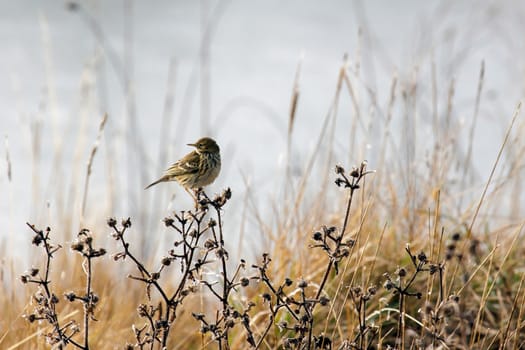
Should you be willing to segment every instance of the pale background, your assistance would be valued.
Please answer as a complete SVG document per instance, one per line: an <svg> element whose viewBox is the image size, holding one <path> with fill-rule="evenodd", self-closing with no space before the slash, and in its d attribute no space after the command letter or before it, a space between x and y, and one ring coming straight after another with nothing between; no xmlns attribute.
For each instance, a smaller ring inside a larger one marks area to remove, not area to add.
<svg viewBox="0 0 525 350"><path fill-rule="evenodd" d="M302 62L299 84L301 92L294 131L291 161L294 176L299 177L306 158L313 148L334 93L337 75L346 52L353 67L359 62L361 88L373 91L385 106L394 73L402 85L408 82L416 69L428 86L421 85L422 97L427 99L431 64L435 62L441 105L446 101L447 88L453 77L456 82L454 119L461 121L472 117L481 61L485 61L485 82L475 139L475 168L481 184L491 167L514 108L523 94L525 51L525 6L520 1L288 1L276 0L254 1L142 1L138 0L84 1L81 8L71 12L63 1L0 0L0 128L2 139L0 167L0 245L14 256L24 255L29 237L26 221L73 233L79 226L86 163L103 113L110 115L92 169L84 225L98 229L108 216L132 216L137 225L148 232L160 231L160 218L176 208L189 203L183 191L174 184L160 186L144 194L143 187L158 176L166 166L190 150L184 145L207 133L217 139L222 147L224 168L211 193L230 185L237 200L231 204L232 212L241 213L247 182L263 208L275 199L284 168L290 99L298 62ZM359 154L346 154L351 114L348 101L341 104L342 120L334 140L346 166L366 158L372 165L377 155L378 126L369 127L361 134ZM418 111L421 155L425 154L425 138L432 135L428 109ZM231 231L238 232L238 219L230 219ZM173 95L173 108L166 107L166 95ZM369 104L365 93L362 102L365 115ZM11 164L11 181L8 177L8 156ZM170 61L174 74L169 81ZM72 222L62 222L67 215Z"/></svg>

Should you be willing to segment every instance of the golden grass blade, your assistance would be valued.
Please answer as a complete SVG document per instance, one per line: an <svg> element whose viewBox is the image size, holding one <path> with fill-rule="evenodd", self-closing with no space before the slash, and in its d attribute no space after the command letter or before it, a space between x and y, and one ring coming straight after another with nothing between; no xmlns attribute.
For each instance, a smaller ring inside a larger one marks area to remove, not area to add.
<svg viewBox="0 0 525 350"><path fill-rule="evenodd" d="M491 172L484 188L468 229L467 234L467 238L470 239L472 235L472 230L480 209L482 205L487 192L489 186L492 182L493 177L502 155L505 147L509 139L512 130L516 120L520 113L521 109L521 100L516 108L510 124L507 130L505 135L504 140L500 148L494 164L491 170Z"/></svg>
<svg viewBox="0 0 525 350"><path fill-rule="evenodd" d="M467 230L466 238L462 245L461 250L461 254L465 253L466 246L468 242L472 237L472 230L478 216L481 207L484 202L489 186L492 182L492 180L506 145L510 137L511 132L518 117L520 113L521 109L521 100L517 106L514 112L513 116L509 125L506 132L504 139L501 145L497 156L489 176L481 195L470 223ZM454 285L454 281L456 277L459 267L458 263L455 267L450 280L450 287L448 293L449 295ZM462 291L466 284L461 287Z"/></svg>
<svg viewBox="0 0 525 350"><path fill-rule="evenodd" d="M13 350L17 349L32 339L39 336L53 327L49 326L44 328L43 328L36 332L29 335L23 339L7 348L6 350ZM77 310L75 310L64 316L62 320L66 320L72 317L78 313L80 312Z"/></svg>
<svg viewBox="0 0 525 350"><path fill-rule="evenodd" d="M478 310L478 314L477 315L471 342L475 340L476 331L477 331L482 313L484 309L488 299L488 297L491 293L500 275L503 268L509 257L511 252L515 246L518 239L522 231L525 226L525 222L523 222L520 227L516 231L513 240L508 248L506 253L501 262L499 262L495 275L490 278L492 282L489 287L489 278L488 273L490 272L490 268L487 272L487 276L481 300L481 304ZM492 258L491 263L492 265Z"/></svg>

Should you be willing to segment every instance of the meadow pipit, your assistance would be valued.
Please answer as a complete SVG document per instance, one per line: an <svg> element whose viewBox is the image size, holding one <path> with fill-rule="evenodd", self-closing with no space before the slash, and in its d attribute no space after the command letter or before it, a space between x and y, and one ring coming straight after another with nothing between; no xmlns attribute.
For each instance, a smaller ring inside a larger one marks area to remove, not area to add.
<svg viewBox="0 0 525 350"><path fill-rule="evenodd" d="M161 182L172 181L176 181L182 186L191 194L189 190L194 190L210 184L216 179L220 171L221 166L220 149L216 142L211 138L207 137L203 137L196 142L188 145L197 148L172 165L166 170L161 178L147 186L146 189Z"/></svg>

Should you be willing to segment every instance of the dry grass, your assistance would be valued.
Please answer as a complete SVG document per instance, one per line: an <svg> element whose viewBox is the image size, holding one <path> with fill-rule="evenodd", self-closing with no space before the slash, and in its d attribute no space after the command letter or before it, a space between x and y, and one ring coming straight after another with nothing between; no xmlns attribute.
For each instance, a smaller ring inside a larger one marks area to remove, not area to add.
<svg viewBox="0 0 525 350"><path fill-rule="evenodd" d="M105 116L97 131L81 125L72 172L70 197L57 196L63 207L52 221L50 242L64 246L50 260L49 279L44 278L46 257L41 245L32 248L30 262L12 261L4 244L0 263L1 349L48 349L44 334L53 333L54 323L47 320L29 321L38 305L34 292L47 286L58 299L55 308L61 326L74 319L79 330L68 329L77 348L102 349L132 347L147 349L207 349L317 349L520 349L525 347L524 315L523 306L525 302L522 234L523 222L518 195L523 169L523 128L518 105L489 173L476 178L473 167L475 133L484 83L485 64L481 64L472 117L467 127L460 127L454 104L455 81L451 80L444 93L438 90L434 63L430 83L415 72L408 80L393 75L385 102L361 80L359 56L352 65L346 56L339 70L333 98L312 152L296 179L287 166L280 192L261 208L256 189L247 183L244 197L236 193L215 212L213 203L195 210L218 220L227 242L223 244L207 221L197 228L200 239L192 256L185 248L180 257L169 253L174 241L181 240L176 228L168 229L169 249L157 243L150 224L163 218L160 206L137 211L131 204L133 226L127 230L130 253L118 262L110 258L122 252L121 242L107 238L119 225L104 226L106 210L97 211L88 194L97 148L113 163L116 147L104 137ZM264 237L251 254L246 254L246 265L235 260L242 252L234 250L242 244L228 242L229 233L239 230L219 221L219 212L228 213L232 201L242 208L241 225L249 225ZM103 248L109 253L92 261L92 272L87 272L86 258L71 250L70 228L89 223L94 246ZM294 157L293 139L301 104L300 61L293 86L288 125L287 158ZM104 203L111 210L118 199L120 187L114 183L114 168L109 167ZM421 112L430 105L433 136L423 140L417 129ZM368 166L378 172L369 174L359 160L370 142L379 150ZM172 106L174 77L170 74L162 128L172 124L168 116ZM40 269L34 276L36 283L15 282L31 264ZM96 293L97 300L68 302L63 296L72 290L78 296ZM348 140L338 141L335 129L348 124ZM38 134L34 133L35 169L39 166ZM139 152L125 170L131 169L133 162L148 164L146 157ZM135 202L150 203L149 199L133 188ZM38 230L48 225L42 213L35 224ZM76 169L85 167L81 154L89 161L85 178ZM87 150L84 140L92 136L96 146ZM161 306L161 311L145 315L143 309ZM341 170L338 164L349 168L349 161L358 163L356 168ZM351 116L350 122L340 116L344 102L345 113ZM17 161L6 154L8 169ZM79 208L79 219L66 208ZM191 206L175 208L177 212L194 210ZM60 165L62 149L57 151L55 163ZM159 163L165 162L165 151L159 152ZM169 266L161 262L167 256L173 258ZM160 149L168 136L162 132ZM92 278L92 283L86 287L86 278ZM169 327L158 322L168 320ZM136 344L149 339L152 343Z"/></svg>
<svg viewBox="0 0 525 350"><path fill-rule="evenodd" d="M211 271L223 271L217 259L210 259L210 266L199 271L200 286L182 301L171 324L171 332L166 341L168 348L220 348L243 349L250 347L247 335L253 336L255 347L263 349L285 348L386 349L390 347L406 349L425 348L520 349L525 339L522 323L523 285L522 248L518 243L523 224L509 222L494 229L483 209L501 198L506 184L512 184L511 177L493 186L507 141L515 131L513 126L519 115L518 107L487 182L479 191L479 198L456 214L457 200L465 201L465 195L454 196L447 179L453 171L439 168L452 162L454 155L437 146L429 177L425 179L413 165L396 177L381 169L363 178L358 187L350 183L357 175L338 167L336 173L327 171L322 151L331 123L335 123L342 84L338 84L334 101L319 139L318 146L300 181L287 180L285 195L275 207L275 217L252 210L260 225L259 229L270 238L266 258L254 257L230 285L236 284L242 277L250 279L249 286L232 287L227 300L218 300L203 283ZM136 273L131 263L118 264L107 257L93 261L92 288L99 298L92 313L88 313L89 339L82 343L83 327L72 339L79 345L88 344L90 348L105 348L136 343L130 326L150 329L147 320L137 314L137 305L160 305L162 296L148 283L125 278ZM1 325L0 343L5 349L29 348L33 349L46 348L43 334L51 332L52 328L45 320L29 323L27 319L35 307L34 293L37 288L30 283L24 289L12 282L22 271L20 263L4 260L2 275L5 292L0 294L4 315ZM49 283L59 300L56 309L61 324L74 320L81 326L86 316L81 305L66 302L62 296L70 290L80 296L86 280L85 265L67 246L55 253L51 263ZM228 338L218 339L210 333L192 313L201 314L225 328ZM247 329L237 317L228 327L218 315L226 309L246 311ZM172 268L169 276L163 280L162 290L172 294L182 278L177 268ZM96 245L99 240L109 252L118 252L117 245L104 241L108 228L99 228L92 236ZM344 62L339 79L350 84L348 67ZM143 264L152 271L158 266L159 257ZM349 193L355 191L350 210L345 213ZM331 184L336 177L342 175L348 180L338 180L342 190ZM60 235L55 236L52 229L51 241L65 245ZM290 139L296 105L292 106L290 121ZM298 102L298 84L294 88L293 105ZM34 260L35 266L43 266L44 255ZM231 277L233 261L223 266ZM383 159L384 170L395 166ZM88 169L92 164L94 152L90 151ZM330 151L330 159L337 159L337 152ZM311 187L323 188L320 192L307 190ZM352 241L346 245L337 246L348 238ZM140 256L139 248L133 254ZM131 228L131 235L138 233Z"/></svg>

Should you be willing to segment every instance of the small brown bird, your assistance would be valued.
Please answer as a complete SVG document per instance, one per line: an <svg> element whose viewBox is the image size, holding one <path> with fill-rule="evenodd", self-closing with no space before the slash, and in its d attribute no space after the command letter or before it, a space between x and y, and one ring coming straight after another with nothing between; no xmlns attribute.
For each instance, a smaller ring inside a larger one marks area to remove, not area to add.
<svg viewBox="0 0 525 350"><path fill-rule="evenodd" d="M189 190L194 190L210 184L216 179L220 171L221 167L220 149L217 143L211 138L207 137L203 137L196 142L188 145L197 148L172 165L166 170L161 178L147 186L145 190L161 182L176 181L182 186L191 194Z"/></svg>

